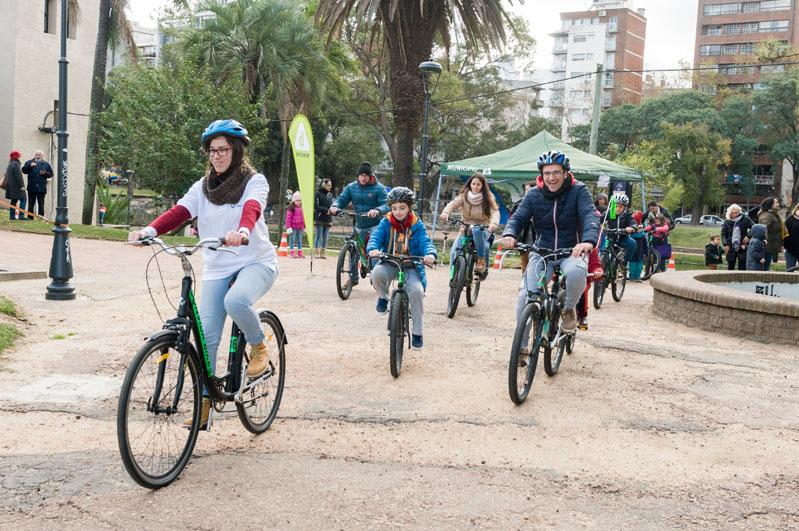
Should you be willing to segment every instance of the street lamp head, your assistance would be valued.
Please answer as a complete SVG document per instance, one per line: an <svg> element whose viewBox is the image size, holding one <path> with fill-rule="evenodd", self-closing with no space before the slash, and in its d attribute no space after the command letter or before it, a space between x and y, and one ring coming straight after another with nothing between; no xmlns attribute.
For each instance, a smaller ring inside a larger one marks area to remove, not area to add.
<svg viewBox="0 0 799 531"><path fill-rule="evenodd" d="M419 68L423 73L428 74L433 73L440 74L442 71L442 67L439 63L432 61L425 61L419 64Z"/></svg>

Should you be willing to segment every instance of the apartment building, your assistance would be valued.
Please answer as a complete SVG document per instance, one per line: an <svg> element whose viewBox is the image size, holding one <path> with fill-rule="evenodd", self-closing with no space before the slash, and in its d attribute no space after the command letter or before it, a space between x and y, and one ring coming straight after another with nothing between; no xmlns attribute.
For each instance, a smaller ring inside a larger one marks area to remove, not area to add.
<svg viewBox="0 0 799 531"><path fill-rule="evenodd" d="M157 29L143 26L133 21L131 25L133 40L136 45L139 64L152 66L156 66L156 39ZM129 53L127 44L124 41L115 46L110 46L108 52L108 57L106 69L107 73L114 68L123 65L129 65Z"/></svg>
<svg viewBox="0 0 799 531"><path fill-rule="evenodd" d="M555 39L551 70L556 83L552 85L547 103L549 116L561 122L562 138L569 142L571 127L590 123L594 99L594 76L589 74L596 71L597 64L602 64L606 71L603 76L601 103L603 109L626 103L640 104L642 93L642 74L646 32L646 20L643 8L635 11L629 8L627 0L608 1L592 0L589 10L561 13L561 28L552 34Z"/></svg>
<svg viewBox="0 0 799 531"><path fill-rule="evenodd" d="M55 169L57 157L57 139L52 131L57 125L57 114L59 94L60 18L60 0L4 0L0 22L0 96L0 151L6 155L15 148L23 154L23 160L31 158L35 150L42 150ZM80 14L73 13L68 19L67 57L68 61L68 123L69 142L67 202L71 221L79 221L83 198L86 143L88 128L92 71L99 13L99 0L80 0ZM53 178L45 200L47 216L54 216L57 184Z"/></svg>
<svg viewBox="0 0 799 531"><path fill-rule="evenodd" d="M695 64L703 67L702 72L694 77L694 89L713 90L719 85L742 90L759 90L764 76L783 71L783 65L756 65L753 60L759 43L767 40L776 41L795 47L799 45L799 33L795 30L799 22L799 12L796 8L796 0L767 0L736 2L720 0L699 0L696 31ZM745 206L753 206L768 196L777 195L784 201L789 198L792 185L792 172L788 162L776 163L771 159L764 145L759 147L752 162L753 183L747 183L743 177L729 174L725 180L725 203L737 202Z"/></svg>

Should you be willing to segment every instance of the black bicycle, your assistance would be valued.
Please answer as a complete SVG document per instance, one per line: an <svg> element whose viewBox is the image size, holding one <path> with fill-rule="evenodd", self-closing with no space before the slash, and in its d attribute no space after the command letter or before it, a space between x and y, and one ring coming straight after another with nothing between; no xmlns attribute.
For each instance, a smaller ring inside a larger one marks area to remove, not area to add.
<svg viewBox="0 0 799 531"><path fill-rule="evenodd" d="M651 231L647 233L647 253L644 259L644 265L641 277L642 280L647 280L657 273L661 271L662 256L654 249L654 233Z"/></svg>
<svg viewBox="0 0 799 531"><path fill-rule="evenodd" d="M209 396L212 406L206 429L210 429L213 411L223 413L228 402L234 403L239 419L248 431L258 435L267 430L275 419L281 401L285 376L285 346L287 342L282 324L276 315L269 311L258 311L270 357L267 372L253 379L245 375L249 361L244 335L234 322L231 330L227 370L222 376L215 376L207 348L193 289L194 275L188 257L203 248L236 253L232 249L224 248L224 239L206 237L191 248L169 246L157 238L148 238L134 243L161 246L161 251L154 253L153 259L162 252L180 258L184 272L176 317L166 320L162 330L152 335L139 350L127 370L120 393L117 415L117 431L120 453L126 470L138 484L153 489L164 487L174 481L188 463L201 428L201 404L203 389ZM191 419L191 425L182 423L186 418Z"/></svg>
<svg viewBox="0 0 799 531"><path fill-rule="evenodd" d="M352 218L353 230L347 238L339 253L336 272L336 286L339 297L343 300L348 300L354 286L359 282L359 275L362 280L370 273L370 265L365 248L365 243L356 227L357 218L366 216L349 211L339 211L336 216L348 216Z"/></svg>
<svg viewBox="0 0 799 531"><path fill-rule="evenodd" d="M418 263L423 263L423 257L394 255L382 252L377 258L382 263L389 263L396 267L395 279L397 283L390 297L388 324L390 343L390 351L389 366L391 375L395 378L399 377L401 371L404 347L407 340L409 348L411 344L410 311L410 304L408 295L405 289L406 271L415 268Z"/></svg>
<svg viewBox="0 0 799 531"><path fill-rule="evenodd" d="M450 265L450 277L449 284L450 288L448 298L447 317L451 318L455 315L461 295L465 287L467 304L471 307L476 304L480 289L481 282L486 278L488 269L486 263L486 270L482 273L475 273L474 269L478 256L472 233L472 227L478 227L483 230L487 229L489 225L471 225L460 220L449 220L449 223L464 227L464 233L459 235L460 247Z"/></svg>
<svg viewBox="0 0 799 531"><path fill-rule="evenodd" d="M594 282L593 295L593 304L595 309L600 309L603 301L605 292L608 286L610 286L613 299L617 302L621 301L626 287L627 275L627 268L624 257L624 251L618 244L618 243L607 238L600 253L600 257L604 273L602 279ZM626 234L625 229L606 229L604 232L609 235L617 235Z"/></svg>
<svg viewBox="0 0 799 531"><path fill-rule="evenodd" d="M565 278L558 263L554 264L551 286L546 274L549 262L566 258L572 254L573 248L565 248L552 250L519 243L515 246L518 251L536 253L543 259L542 273L537 280L540 294L536 295L527 287L525 275L525 288L527 292L527 302L524 307L514 333L509 364L509 392L511 400L518 405L526 400L532 385L541 349L544 354L544 369L548 376L554 376L558 371L564 352L572 353L576 336L576 331L567 332L562 329L561 317L565 298Z"/></svg>

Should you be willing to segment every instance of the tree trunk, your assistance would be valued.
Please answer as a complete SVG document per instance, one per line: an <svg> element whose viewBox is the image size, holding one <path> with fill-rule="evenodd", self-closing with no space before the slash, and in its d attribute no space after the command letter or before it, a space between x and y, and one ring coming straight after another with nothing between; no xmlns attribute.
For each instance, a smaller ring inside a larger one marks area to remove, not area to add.
<svg viewBox="0 0 799 531"><path fill-rule="evenodd" d="M100 0L100 10L94 58L90 104L90 116L86 152L84 193L82 213L82 223L88 225L92 223L95 203L95 196L97 179L100 171L99 148L97 125L99 114L103 109L105 97L106 65L109 40L109 29L111 5L111 0Z"/></svg>
<svg viewBox="0 0 799 531"><path fill-rule="evenodd" d="M791 207L795 206L799 201L799 163L795 159L792 164L793 184L791 192Z"/></svg>

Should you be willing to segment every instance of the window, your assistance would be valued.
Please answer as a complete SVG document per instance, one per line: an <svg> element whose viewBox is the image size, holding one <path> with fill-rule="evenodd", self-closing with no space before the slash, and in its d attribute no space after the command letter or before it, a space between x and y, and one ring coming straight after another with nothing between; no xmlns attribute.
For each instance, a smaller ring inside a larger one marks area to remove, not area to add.
<svg viewBox="0 0 799 531"><path fill-rule="evenodd" d="M764 0L759 3L759 7L760 11L771 11L786 10L791 9L791 0Z"/></svg>
<svg viewBox="0 0 799 531"><path fill-rule="evenodd" d="M615 34L613 35L609 35L606 39L606 50L607 50L611 51L616 50L616 36Z"/></svg>
<svg viewBox="0 0 799 531"><path fill-rule="evenodd" d="M744 2L742 5L742 10L740 10L744 13L751 13L756 12L760 10L760 6L759 2Z"/></svg>
<svg viewBox="0 0 799 531"><path fill-rule="evenodd" d="M45 33L54 34L56 33L56 17L57 11L56 0L44 0L44 21L43 19L44 31Z"/></svg>
<svg viewBox="0 0 799 531"><path fill-rule="evenodd" d="M722 34L722 26L709 26L705 25L702 29L702 36L716 36Z"/></svg>
<svg viewBox="0 0 799 531"><path fill-rule="evenodd" d="M742 33L743 28L742 24L728 24L724 26L724 33L727 34L733 34L733 35Z"/></svg>
<svg viewBox="0 0 799 531"><path fill-rule="evenodd" d="M754 23L752 24L758 27L756 31L763 32L770 32L787 31L789 27L789 20L778 20L774 21L764 21L759 23Z"/></svg>
<svg viewBox="0 0 799 531"><path fill-rule="evenodd" d="M719 55L721 52L721 45L702 45L700 48L700 55L705 56Z"/></svg>
<svg viewBox="0 0 799 531"><path fill-rule="evenodd" d="M613 69L615 66L615 55L617 54L610 52L612 53L606 53L605 56L605 61L604 65L606 69Z"/></svg>
<svg viewBox="0 0 799 531"><path fill-rule="evenodd" d="M764 74L779 73L784 72L784 65L781 64L777 65L762 65L760 68L760 72Z"/></svg>
<svg viewBox="0 0 799 531"><path fill-rule="evenodd" d="M578 43L586 42L589 39L593 39L594 37L594 33L582 33L578 34L575 34L573 38L573 42Z"/></svg>
<svg viewBox="0 0 799 531"><path fill-rule="evenodd" d="M616 16L610 16L608 20L608 30L611 31L615 31L617 30L618 22L618 17Z"/></svg>
<svg viewBox="0 0 799 531"><path fill-rule="evenodd" d="M578 62L586 60L587 53L576 53L572 55L572 61L574 62Z"/></svg>

